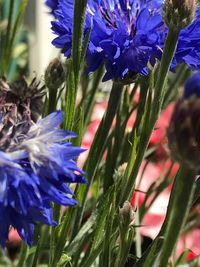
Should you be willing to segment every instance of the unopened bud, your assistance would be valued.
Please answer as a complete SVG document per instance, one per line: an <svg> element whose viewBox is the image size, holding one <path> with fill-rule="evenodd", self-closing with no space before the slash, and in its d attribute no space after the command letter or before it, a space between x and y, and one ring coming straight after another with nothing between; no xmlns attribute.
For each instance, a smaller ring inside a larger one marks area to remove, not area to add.
<svg viewBox="0 0 200 267"><path fill-rule="evenodd" d="M53 89L57 89L62 85L65 80L65 74L62 63L61 62L59 59L56 58L50 62L45 72L45 83L48 88Z"/></svg>
<svg viewBox="0 0 200 267"><path fill-rule="evenodd" d="M167 132L168 136L169 146L173 158L183 164L192 169L198 169L200 166L200 112L200 73L197 73L188 80L185 87L184 97L177 102L174 109L171 120L170 125Z"/></svg>
<svg viewBox="0 0 200 267"><path fill-rule="evenodd" d="M132 71L128 71L124 76L123 78L121 77L117 77L119 78L115 79L115 82L125 85L129 85L135 82L136 81L138 76L136 72Z"/></svg>
<svg viewBox="0 0 200 267"><path fill-rule="evenodd" d="M178 30L180 30L188 26L193 20L195 15L196 7L196 1L194 0L166 0L164 1L163 10L163 16L164 20L168 27L174 27Z"/></svg>
<svg viewBox="0 0 200 267"><path fill-rule="evenodd" d="M122 208L120 208L119 212L121 219L123 225L128 226L132 225L134 223L135 219L135 213L129 201L125 201Z"/></svg>
<svg viewBox="0 0 200 267"><path fill-rule="evenodd" d="M115 170L114 177L114 181L118 181L119 180L124 176L126 168L127 168L127 163L123 163L123 164L119 166L117 170Z"/></svg>

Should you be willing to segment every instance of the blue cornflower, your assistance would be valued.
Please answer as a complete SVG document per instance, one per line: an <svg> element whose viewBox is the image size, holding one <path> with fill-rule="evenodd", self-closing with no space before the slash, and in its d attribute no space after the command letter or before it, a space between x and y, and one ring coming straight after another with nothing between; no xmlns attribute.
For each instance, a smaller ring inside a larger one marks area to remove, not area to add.
<svg viewBox="0 0 200 267"><path fill-rule="evenodd" d="M33 239L34 225L38 222L50 225L57 225L53 219L51 206L52 202L60 205L71 206L77 203L74 199L74 194L66 183L81 183L85 182L83 171L79 168L74 160L79 156L83 149L74 146L65 140L75 137L75 134L58 128L63 119L63 112L57 111L38 121L32 124L26 134L19 131L18 124L22 125L26 121L21 121L12 126L6 136L9 141L9 146L4 151L0 151L0 244L4 246L7 239L10 227L16 228L20 236L28 245L32 244ZM0 112L0 130L6 122L13 123L14 113L9 113ZM12 134L12 140L9 139ZM12 121L8 119L12 117Z"/></svg>
<svg viewBox="0 0 200 267"><path fill-rule="evenodd" d="M200 97L200 72L198 72L194 74L186 81L184 89L184 98L188 98L192 95L196 95L196 96Z"/></svg>
<svg viewBox="0 0 200 267"><path fill-rule="evenodd" d="M45 3L51 10L52 15L53 14L55 10L56 9L58 4L58 0L46 0Z"/></svg>
<svg viewBox="0 0 200 267"><path fill-rule="evenodd" d="M86 56L89 73L95 71L101 64L105 64L106 69L106 73L103 79L105 81L111 79L124 79L128 75L133 75L137 74L148 75L148 62L154 65L157 59L161 59L164 45L164 41L167 35L168 30L162 18L162 0L93 0L88 0L84 33L85 35L92 26L92 30L89 42ZM186 63L191 69L198 69L200 66L200 41L199 37L200 31L200 9L197 8L196 17L193 23L189 26L181 31L177 49L171 68L173 70L179 63ZM57 36L52 42L54 46L61 49L66 57L70 57L72 44L72 33L74 1L70 0L66 1L59 0L57 9L54 14L57 20L52 22L52 29Z"/></svg>

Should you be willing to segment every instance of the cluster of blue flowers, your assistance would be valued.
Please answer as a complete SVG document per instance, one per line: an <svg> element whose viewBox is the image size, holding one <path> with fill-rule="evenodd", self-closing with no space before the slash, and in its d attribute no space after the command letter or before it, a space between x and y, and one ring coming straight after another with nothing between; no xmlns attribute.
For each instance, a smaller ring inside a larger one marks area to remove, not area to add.
<svg viewBox="0 0 200 267"><path fill-rule="evenodd" d="M111 79L122 79L126 78L127 74L132 75L139 74L144 75L148 75L148 62L154 65L157 59L161 60L165 39L167 35L168 29L165 24L162 17L162 0L88 0L87 5L86 18L84 31L85 35L92 26L92 30L87 51L87 59L88 73L93 72L103 63L106 68L106 73L103 79L105 81ZM178 46L170 69L174 70L178 64L183 63L187 64L192 69L200 69L200 7L197 6L196 16L192 24L187 27L180 32ZM72 32L74 5L74 0L58 0L57 9L53 12L56 20L52 22L52 30L57 36L53 41L53 45L61 49L66 57L70 57L72 44Z"/></svg>
<svg viewBox="0 0 200 267"><path fill-rule="evenodd" d="M27 97L21 105L19 97L17 103L10 102L15 98L8 84L4 81L0 80L0 145L1 148L0 155L0 244L4 247L8 238L10 227L14 227L18 232L22 239L30 246L33 241L34 227L36 223L52 225L56 225L52 215L52 202L60 205L71 206L77 203L74 199L74 194L66 183L81 183L85 182L83 171L79 168L74 160L84 151L78 147L74 147L67 140L76 136L75 134L58 128L63 119L63 113L60 111L55 112L42 119L33 122L31 118L30 100Z"/></svg>

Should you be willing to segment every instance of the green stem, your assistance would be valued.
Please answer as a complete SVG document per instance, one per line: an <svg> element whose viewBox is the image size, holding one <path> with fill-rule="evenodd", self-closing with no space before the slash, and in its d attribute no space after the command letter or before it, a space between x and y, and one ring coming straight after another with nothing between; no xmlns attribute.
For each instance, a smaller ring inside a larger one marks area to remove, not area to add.
<svg viewBox="0 0 200 267"><path fill-rule="evenodd" d="M84 27L85 19L86 7L87 1L85 0L75 0L74 3L74 9L73 28L73 32L72 51L73 68L74 74L74 78L75 88L77 88L80 77L81 58L82 47L83 43L83 39Z"/></svg>
<svg viewBox="0 0 200 267"><path fill-rule="evenodd" d="M176 194L176 193L179 189L179 182L177 177L179 176L180 168L175 177L175 178L171 192L168 204L168 206L165 218L164 223L163 223L159 233L158 233L157 237L147 249L143 255L143 257L136 263L135 267L142 267L144 266L144 262L149 262L149 265L146 263L145 267L151 267L156 260L158 255L158 253L155 253L152 258L150 262L146 259L150 258L151 251L153 250L153 247L157 246L156 243L157 243L157 239L162 238L163 238L163 236L166 231L166 227L167 227L170 214L170 209L171 211L173 204L174 206L174 201ZM161 248L162 244L160 247ZM160 252L160 249L159 250Z"/></svg>
<svg viewBox="0 0 200 267"><path fill-rule="evenodd" d="M121 234L120 235L120 246L117 258L115 264L116 267L121 267L125 266L126 262L127 261L131 246L134 236L135 232L133 227L132 226L128 226L128 228L127 228L123 226L125 228L120 230Z"/></svg>
<svg viewBox="0 0 200 267"><path fill-rule="evenodd" d="M122 151L121 160L121 164L122 164L130 159L131 148L130 147L130 140L133 140L135 133L139 133L139 128L141 128L141 123L143 115L145 110L145 106L147 98L148 88L149 84L145 78L141 77L139 85L140 87L140 98L138 103L136 119L134 125L130 134L128 134L125 140ZM137 89L138 85L136 82L135 88Z"/></svg>
<svg viewBox="0 0 200 267"><path fill-rule="evenodd" d="M95 74L95 75L92 86L90 93L89 98L86 105L84 115L85 113L85 126L87 126L91 117L91 114L94 106L95 100L95 96L99 86L100 81L101 81L104 70L104 66L101 66Z"/></svg>
<svg viewBox="0 0 200 267"><path fill-rule="evenodd" d="M52 255L53 253L53 256L49 265L51 267L57 266L57 264L60 259L62 255L63 249L65 245L66 241L67 233L69 226L73 217L74 209L71 207L67 212L67 213L62 223L62 226L59 237L58 238L56 244L54 244L53 250ZM54 240L52 240L52 245L53 243Z"/></svg>
<svg viewBox="0 0 200 267"><path fill-rule="evenodd" d="M178 39L179 33L178 31L170 27L168 34L165 44L162 58L158 78L155 87L155 93L153 101L151 108L150 118L147 119L141 133L140 143L138 148L134 166L126 184L121 200L121 204L127 199L129 199L133 190L134 184L146 150L150 138L156 122L160 114L165 94L165 85L172 60L176 50Z"/></svg>
<svg viewBox="0 0 200 267"><path fill-rule="evenodd" d="M41 240L38 240L36 250L33 258L32 267L37 267L38 265L38 259L41 247Z"/></svg>
<svg viewBox="0 0 200 267"><path fill-rule="evenodd" d="M50 114L50 113L55 111L56 110L57 98L57 89L53 88L49 88L49 94L48 109L48 114Z"/></svg>
<svg viewBox="0 0 200 267"><path fill-rule="evenodd" d="M166 92L165 87L165 85L172 60L175 53L178 41L179 33L179 31L178 31L172 27L169 30L167 38L165 42L165 44L159 72L158 80L157 80L155 88L155 94L154 101L155 105L153 105L152 113L151 118L151 122L154 128L155 123L157 120L161 110L163 102L164 97Z"/></svg>
<svg viewBox="0 0 200 267"><path fill-rule="evenodd" d="M57 235L56 237L57 233L57 228L52 226L50 228L50 245L49 262L49 266L54 266L52 265L54 258L54 254L56 253L57 247L56 249ZM61 206L56 204L55 204L53 206L53 217L55 221L59 223L61 214ZM64 248L64 244L63 242L63 246ZM65 236L67 236L66 234Z"/></svg>
<svg viewBox="0 0 200 267"><path fill-rule="evenodd" d="M5 47L5 51L7 49L10 38L11 29L12 25L12 21L14 12L14 0L10 0L9 14L8 19L8 23L6 33Z"/></svg>
<svg viewBox="0 0 200 267"><path fill-rule="evenodd" d="M7 58L8 54L8 48L9 44L10 36L12 25L13 16L14 12L14 2L15 2L14 0L10 0L9 12L8 19L8 23L6 31L6 37L4 47L4 60L3 65L5 65L8 60Z"/></svg>
<svg viewBox="0 0 200 267"><path fill-rule="evenodd" d="M21 0L21 1L18 12L17 17L14 23L12 32L11 35L10 33L11 37L9 41L8 46L6 49L6 53L3 67L4 67L4 72L5 74L8 70L10 62L10 60L12 56L13 49L16 36L18 32L20 26L22 22L24 13L26 8L26 6L28 2L28 0Z"/></svg>
<svg viewBox="0 0 200 267"><path fill-rule="evenodd" d="M19 259L18 263L16 267L23 267L25 263L26 258L28 250L28 246L24 243L22 243L22 245Z"/></svg>
<svg viewBox="0 0 200 267"><path fill-rule="evenodd" d="M182 166L178 175L177 174L176 183L178 186L173 199L173 205L168 206L168 215L165 220L164 224L167 225L165 230L164 239L164 243L162 248L160 257L159 262L159 267L166 267L168 263L169 258L172 253L179 236L179 235L187 217L191 203L194 191L195 185L195 177L196 173L195 171Z"/></svg>
<svg viewBox="0 0 200 267"><path fill-rule="evenodd" d="M66 98L65 109L65 117L63 125L63 128L69 130L73 130L73 126L76 108L76 101L78 88L78 84L80 80L81 67L84 61L84 57L82 56L84 48L83 36L84 34L84 28L86 9L86 0L75 0L74 3L73 29L72 52L72 59L68 67L69 67L69 72L66 78L67 78Z"/></svg>
<svg viewBox="0 0 200 267"><path fill-rule="evenodd" d="M190 72L190 70L188 70L188 67L184 65L181 65L178 70L176 74L175 76L174 74L173 80L170 84L165 96L163 105L164 105L165 108L171 102L175 99L178 93L178 90L180 87L185 81L189 76Z"/></svg>
<svg viewBox="0 0 200 267"><path fill-rule="evenodd" d="M87 260L81 263L82 267L87 267L92 266L93 263L97 257L100 253L102 249L103 243L103 239L97 246L94 250L92 254L86 259Z"/></svg>
<svg viewBox="0 0 200 267"><path fill-rule="evenodd" d="M87 184L83 185L80 186L77 193L77 197L79 202L82 206L79 210L78 214L78 218L76 218L76 223L75 228L77 232L80 227L80 226L85 207L87 194L90 187L96 174L104 149L109 132L118 107L119 102L120 102L123 86L124 85L114 82L113 81L113 86L111 91L107 109L106 113L103 118L100 124L89 152L88 160L87 161L83 169L86 171L88 180Z"/></svg>

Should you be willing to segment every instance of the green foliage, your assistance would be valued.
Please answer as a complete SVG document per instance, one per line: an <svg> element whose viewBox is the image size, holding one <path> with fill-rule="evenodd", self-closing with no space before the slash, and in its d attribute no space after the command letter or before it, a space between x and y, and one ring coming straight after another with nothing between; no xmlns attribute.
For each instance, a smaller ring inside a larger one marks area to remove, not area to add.
<svg viewBox="0 0 200 267"><path fill-rule="evenodd" d="M51 75L51 86L46 82L49 91L45 102L44 115L61 107L64 113L63 129L76 131L78 137L73 140L73 145L80 146L90 124L95 107L98 102L108 101L106 110L93 138L86 161L83 168L86 173L87 183L73 188L79 204L66 210L56 205L53 206L54 216L60 223L57 227L38 226L33 247L29 249L24 243L21 247L21 251L14 262L10 261L8 255L2 251L0 257L0 266L35 267L62 267L67 266L80 267L114 267L124 267L128 266L141 267L190 266L185 260L187 251L183 252L179 258L168 259L176 250L175 245L181 233L198 226L200 222L199 216L193 215L186 220L191 205L199 202L199 182L194 194L193 189L195 173L182 167L174 182L165 221L158 235L146 250L141 249L140 227L143 219L159 196L174 181L169 179L174 162L164 175L160 175L149 187L145 195L142 205L136 210L132 210L136 219L126 224L120 213L123 205L129 201L136 190L136 180L140 175L143 180L144 171L140 174L143 160L146 159L146 167L149 163L149 157L156 151L157 147L148 148L148 144L153 130L162 110L177 97L178 91L190 73L182 64L175 74L169 74L169 69L177 44L178 32L170 28L161 62L156 64L154 68L150 67L148 77L137 76L133 85L125 86L121 83L114 81L110 84L102 85L101 80L104 73L104 66L100 67L94 74L89 77L85 75L85 56L91 31L90 29L84 36L84 25L87 0L75 0L73 32L72 57L64 63L65 71L55 85ZM3 15L0 24L0 41L1 45L0 58L1 73L11 78L19 76L19 68L26 68L27 46L26 42L21 42L24 36L23 25L23 16L28 1L1 0L0 8ZM127 125L133 115L135 116L130 131L127 131ZM198 263L195 259L192 264L196 267ZM135 101L138 91L139 99Z"/></svg>

